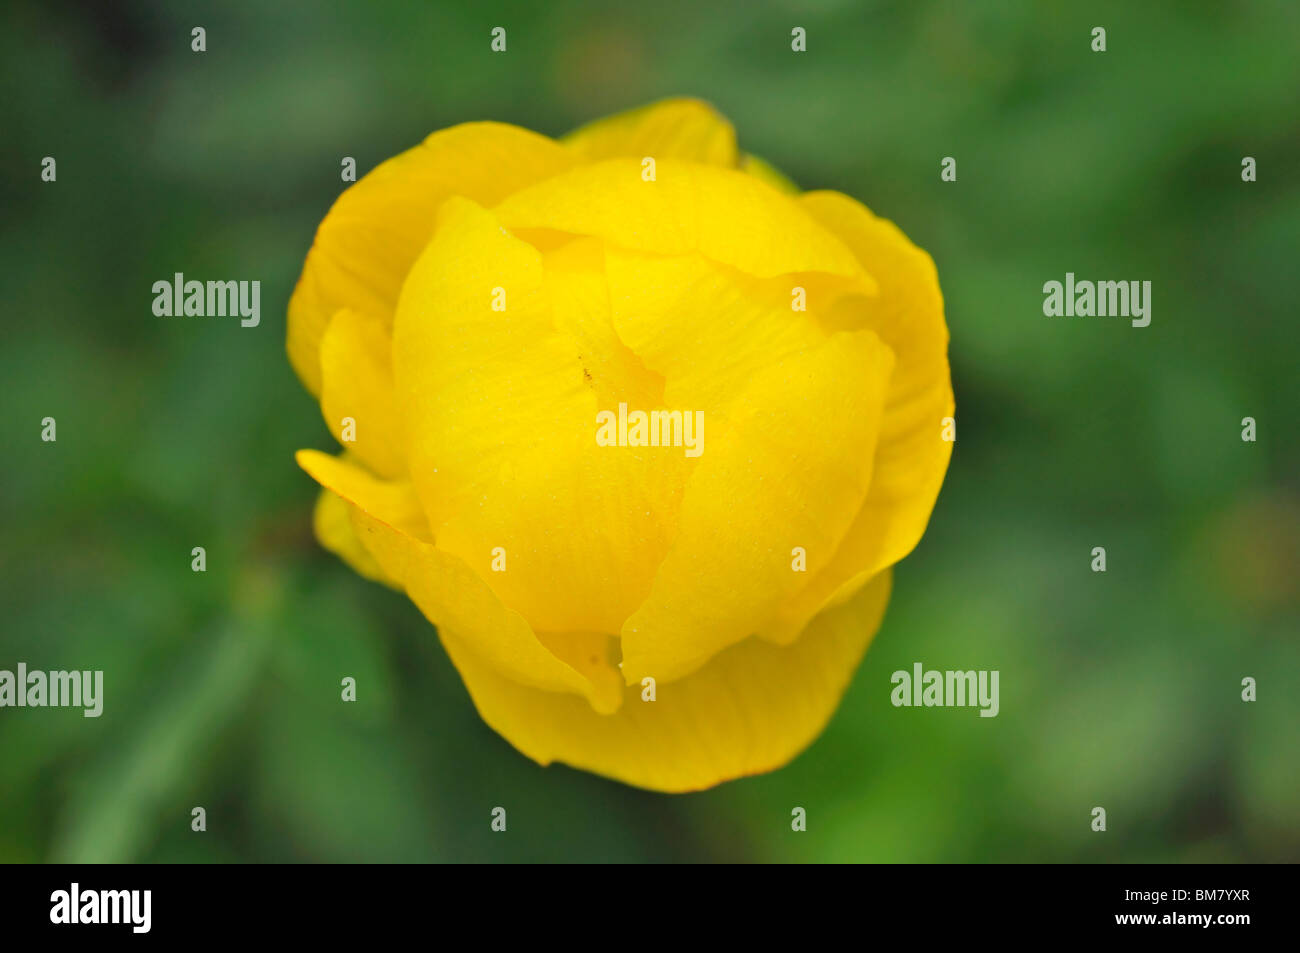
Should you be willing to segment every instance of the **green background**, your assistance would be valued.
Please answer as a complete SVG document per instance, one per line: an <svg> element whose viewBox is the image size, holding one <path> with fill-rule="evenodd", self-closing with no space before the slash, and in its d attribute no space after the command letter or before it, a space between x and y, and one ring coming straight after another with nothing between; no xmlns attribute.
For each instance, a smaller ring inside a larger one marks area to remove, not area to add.
<svg viewBox="0 0 1300 953"><path fill-rule="evenodd" d="M1130 4L653 2L595 5L402 3L6 4L0 47L4 67L2 232L0 667L104 669L105 714L93 721L74 709L0 709L0 860L1282 861L1300 858L1297 380L1300 219L1300 8L1288 2ZM354 155L362 173L436 129L466 120L501 119L554 135L605 114L682 93L707 98L735 122L741 143L810 188L839 188L894 221L935 258L945 295L959 431L951 468L925 540L899 568L885 624L827 732L788 768L698 794L666 797L522 757L481 722L429 624L403 597L363 580L315 544L309 528L315 486L291 458L298 447L334 448L315 404L292 375L283 350L285 306L316 226L340 190L340 158ZM889 674L912 664L1001 671L1001 713L891 707ZM151 284L173 274L262 281L262 324L253 331L230 319L154 317ZM1069 271L1083 278L1152 280L1152 323L1043 316L1041 285ZM359 702L339 703L342 675L359 679ZM507 27L508 53L489 53L489 30ZM508 807L508 833L488 829L493 806ZM958 158L958 181L940 182L940 157ZM1091 547L1107 547L1108 572L1090 572ZM190 549L207 547L208 572L190 572ZM208 832L190 832L192 806L207 808ZM808 29L808 52L789 51L794 25ZM1240 180L1242 156L1258 159L1258 182ZM1258 678L1258 702L1240 700L1242 677ZM1094 25L1108 29L1108 52L1090 51ZM194 25L207 28L207 53L189 50ZM39 180L44 155L57 158L57 183ZM57 418L57 443L39 440L44 416ZM791 832L793 806L807 808L808 831ZM1258 442L1241 441L1242 417L1258 421ZM1096 805L1109 811L1105 834L1089 829Z"/></svg>

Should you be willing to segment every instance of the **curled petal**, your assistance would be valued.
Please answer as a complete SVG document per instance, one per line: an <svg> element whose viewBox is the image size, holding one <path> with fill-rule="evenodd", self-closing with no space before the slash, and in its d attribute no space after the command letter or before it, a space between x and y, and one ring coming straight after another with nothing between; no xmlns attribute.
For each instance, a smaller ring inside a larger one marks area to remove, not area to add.
<svg viewBox="0 0 1300 953"><path fill-rule="evenodd" d="M570 150L543 136L505 123L481 122L458 125L432 134L423 143L387 160L342 193L319 227L289 304L288 353L295 371L312 394L321 394L320 342L330 318L344 307L390 322L405 275L432 233L438 207L451 195L467 196L492 205L513 191L574 166L580 159Z"/></svg>
<svg viewBox="0 0 1300 953"><path fill-rule="evenodd" d="M735 170L666 158L658 163L655 181L643 181L640 163L633 159L611 159L563 173L509 196L495 210L502 224L513 230L550 230L597 237L625 249L667 255L697 253L756 277L772 277L793 272L817 271L863 280L869 288L874 284L861 263L845 245L792 199L752 176Z"/></svg>
<svg viewBox="0 0 1300 953"><path fill-rule="evenodd" d="M570 695L523 688L476 658L456 636L442 639L484 720L523 753L543 765L558 761L644 788L668 792L698 791L728 780L773 770L789 762L819 735L834 712L882 618L889 594L891 576L887 571L865 585L850 601L817 617L794 645L782 647L754 638L728 648L697 672L671 684L656 684L654 701L646 701L641 683L627 686L622 707L616 714L595 717L583 702Z"/></svg>
<svg viewBox="0 0 1300 953"><path fill-rule="evenodd" d="M696 99L675 97L598 120L583 126L562 138L561 142L578 152L588 161L619 157L666 157L686 159L706 164L733 167L737 164L736 136L732 125L707 103Z"/></svg>
<svg viewBox="0 0 1300 953"><path fill-rule="evenodd" d="M837 333L815 350L794 354L756 373L749 386L736 396L723 437L707 446L685 489L677 537L657 574L649 596L623 626L624 676L631 682L650 675L664 682L690 674L720 650L758 631L781 604L806 585L810 575L830 559L867 493L885 393L895 358L873 332ZM807 572L795 571L794 549L806 552Z"/></svg>
<svg viewBox="0 0 1300 953"><path fill-rule="evenodd" d="M942 439L943 419L955 413L947 356L948 331L943 317L943 303L933 262L891 223L877 217L851 198L837 193L822 192L805 195L800 201L818 220L837 233L881 278L881 291L875 298L846 301L835 326L871 328L898 356L888 391L870 492L832 561L766 625L763 635L782 643L797 637L807 620L826 606L842 600L868 579L908 554L923 535L946 472L954 444Z"/></svg>
<svg viewBox="0 0 1300 953"><path fill-rule="evenodd" d="M614 711L623 699L606 680L598 681L588 678L547 648L520 615L504 607L480 577L463 561L439 550L419 527L419 503L407 484L389 484L342 460L314 451L299 451L298 462L314 479L350 503L355 532L386 577L401 583L412 600L443 635L454 632L462 645L486 665L523 685L550 692L574 693L600 712Z"/></svg>

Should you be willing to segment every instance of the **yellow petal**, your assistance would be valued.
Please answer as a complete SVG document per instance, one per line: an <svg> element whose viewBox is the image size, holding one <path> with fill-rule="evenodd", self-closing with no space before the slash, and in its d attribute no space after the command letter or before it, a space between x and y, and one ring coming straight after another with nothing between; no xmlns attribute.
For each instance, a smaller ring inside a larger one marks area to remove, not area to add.
<svg viewBox="0 0 1300 953"><path fill-rule="evenodd" d="M345 456L334 456L315 450L301 450L294 456L299 466L321 485L397 529L401 533L421 541L432 542L432 536L423 510L410 482L384 480L376 477Z"/></svg>
<svg viewBox="0 0 1300 953"><path fill-rule="evenodd" d="M510 230L549 230L598 237L625 249L668 255L697 253L756 277L772 277L793 272L816 271L871 281L853 253L794 200L744 172L667 158L658 162L656 181L643 181L640 162L634 159L611 159L567 172L516 192L495 208L499 220Z"/></svg>
<svg viewBox="0 0 1300 953"><path fill-rule="evenodd" d="M289 304L288 351L293 366L304 384L314 395L320 394L319 344L327 324L336 311L345 307L389 321L407 271L430 237L439 205L450 195L466 195L486 204L494 204L517 189L571 167L579 160L571 150L530 131L500 123L464 123L430 135L423 143L383 163L342 193L320 226Z"/></svg>
<svg viewBox="0 0 1300 953"><path fill-rule="evenodd" d="M711 443L706 420L703 454L685 489L677 536L654 581L649 597L623 626L624 676L631 682L651 675L663 683L687 675L721 649L757 632L781 603L807 584L810 575L828 562L858 510L870 484L872 457L894 356L873 332L839 332L816 349L793 354L755 373L748 387L735 396L722 437ZM807 572L796 571L796 547L805 552Z"/></svg>
<svg viewBox="0 0 1300 953"><path fill-rule="evenodd" d="M322 338L320 355L322 374L321 408L324 419L337 440L373 472L392 479L406 471L393 389L391 362L391 342L387 321L343 309L335 314ZM351 422L345 433L345 419ZM350 434L353 440L343 439Z"/></svg>
<svg viewBox="0 0 1300 953"><path fill-rule="evenodd" d="M823 313L829 319L840 296L865 290L862 281L815 273L791 274L769 279L756 279L697 255L661 256L608 248L605 257L613 326L620 340L650 369L665 379L663 401L668 408L702 410L712 419L746 385L754 372L791 354L819 347L828 335L816 316ZM807 310L793 309L796 288Z"/></svg>
<svg viewBox="0 0 1300 953"><path fill-rule="evenodd" d="M933 262L891 223L876 217L854 200L838 193L820 192L804 195L800 201L816 218L841 237L880 279L880 293L875 298L847 301L834 326L870 328L895 352L897 358L889 389L870 492L832 562L770 622L763 635L781 643L797 636L807 619L826 606L843 599L867 579L906 556L922 537L945 474L954 444L941 438L943 418L953 416L954 404L947 358L948 331L943 316L943 303Z"/></svg>
<svg viewBox="0 0 1300 953"><path fill-rule="evenodd" d="M593 682L542 645L522 616L504 607L483 581L465 562L440 550L417 533L412 511L419 511L413 494L405 485L384 483L345 461L314 451L299 451L297 461L313 478L348 501L358 537L388 577L398 581L427 618L443 631L454 631L486 664L522 685L555 692L571 692L585 697L597 711L612 712L622 700L605 682Z"/></svg>
<svg viewBox="0 0 1300 953"><path fill-rule="evenodd" d="M627 111L585 125L560 140L589 161L618 157L675 157L707 164L735 167L737 160L735 132L730 123L708 104L695 99L677 97Z"/></svg>
<svg viewBox="0 0 1300 953"><path fill-rule="evenodd" d="M819 735L834 712L879 624L888 599L891 578L885 571L850 601L817 617L793 646L781 647L751 638L722 652L694 675L655 688L655 701L644 701L642 684L627 686L623 707L614 715L599 716L574 697L523 688L483 662L453 633L443 631L443 641L484 720L523 753L543 765L558 761L640 787L669 792L700 790L731 779L770 771L789 762Z"/></svg>
<svg viewBox="0 0 1300 953"><path fill-rule="evenodd" d="M591 681L595 695L602 706L597 710L606 715L620 708L624 692L624 681L618 668L619 650L617 637L601 633L576 632L539 632L536 637L554 655Z"/></svg>
<svg viewBox="0 0 1300 953"><path fill-rule="evenodd" d="M318 540L324 548L337 556L363 577L400 590L402 585L386 575L377 562L361 542L355 531L350 514L351 505L329 489L321 489L313 513L313 529Z"/></svg>
<svg viewBox="0 0 1300 953"><path fill-rule="evenodd" d="M605 244L596 239L579 238L570 241L544 256L544 281L555 329L571 339L581 355L584 381L596 395L598 407L607 409L625 401L631 407L646 408L659 406L665 398L664 376L647 367L641 355L634 352L616 332L606 268Z"/></svg>
<svg viewBox="0 0 1300 953"><path fill-rule="evenodd" d="M408 462L441 549L477 567L487 567L493 549L505 549L507 571L483 573L502 603L526 617L538 632L616 632L645 594L672 537L677 503L691 460L678 448L599 447L596 440L599 402L623 389L650 393L657 387L642 367L632 382L615 378L638 365L631 354L607 361L599 348L610 345L608 300L602 286L582 273L580 248L564 266L544 273L538 250L506 233L488 211L458 198L445 204L436 235L412 270L401 299L395 329L395 382L408 432Z"/></svg>

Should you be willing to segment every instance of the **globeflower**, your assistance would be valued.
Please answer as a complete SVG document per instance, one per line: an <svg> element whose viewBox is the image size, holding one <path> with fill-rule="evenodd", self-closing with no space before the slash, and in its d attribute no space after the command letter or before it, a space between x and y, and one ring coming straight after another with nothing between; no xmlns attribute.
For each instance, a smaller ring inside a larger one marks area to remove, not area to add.
<svg viewBox="0 0 1300 953"><path fill-rule="evenodd" d="M289 306L287 353L343 452L299 451L298 462L322 487L314 518L316 537L357 572L406 593L432 623L483 719L524 754L542 764L558 761L644 788L684 792L783 766L821 734L880 624L890 592L891 570L924 532L950 459L953 405L942 300L932 260L891 224L840 192L802 192L767 164L738 150L732 126L705 103L679 98L595 122L557 141L511 125L479 121L448 128L384 163L343 193L320 225Z"/></svg>

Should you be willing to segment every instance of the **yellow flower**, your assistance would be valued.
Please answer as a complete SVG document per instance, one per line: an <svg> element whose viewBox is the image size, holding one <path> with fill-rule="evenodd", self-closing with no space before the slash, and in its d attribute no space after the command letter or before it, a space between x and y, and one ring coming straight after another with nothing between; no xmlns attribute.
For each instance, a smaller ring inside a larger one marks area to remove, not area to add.
<svg viewBox="0 0 1300 953"><path fill-rule="evenodd" d="M829 720L880 622L890 591L890 569L923 535L952 447L940 434L953 409L942 301L932 261L897 229L842 193L800 191L765 163L737 151L733 127L703 102L671 100L599 121L557 142L514 126L484 122L443 129L346 189L322 223L289 306L288 355L345 451L340 457L302 450L297 461L323 488L314 523L320 542L365 576L405 591L434 625L483 719L522 752L542 764L559 761L646 788L680 792L778 768L811 743ZM655 447L620 421L618 440L598 439L598 420L671 410L700 423L698 454L687 453L674 422Z"/></svg>

